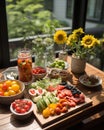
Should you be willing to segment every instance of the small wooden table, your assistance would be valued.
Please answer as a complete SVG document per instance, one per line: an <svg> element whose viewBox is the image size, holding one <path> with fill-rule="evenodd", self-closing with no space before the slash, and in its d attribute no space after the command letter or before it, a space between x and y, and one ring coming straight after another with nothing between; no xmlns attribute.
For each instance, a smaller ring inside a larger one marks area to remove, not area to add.
<svg viewBox="0 0 104 130"><path fill-rule="evenodd" d="M40 130L44 129L44 130L48 129L53 130L58 129L63 130L76 124L82 122L85 124L91 124L92 122L96 122L94 123L101 121L104 115L103 108L104 110L104 72L100 70L89 64L87 64L85 71L88 74L93 74L99 76L101 79L102 77L102 85L95 88L88 88L82 85L78 80L78 79L80 75L78 74L76 75L71 72L70 67L69 67L68 71L69 71L72 77L70 82L79 89L88 97L92 100L92 106L87 107L82 110L78 111L71 115L62 119L59 121L55 122L55 123L48 126L44 128L41 127L38 123L36 119L34 114L29 118L25 120L21 121L19 121L13 118L9 109L9 106L1 105L0 103L0 129L3 130L15 130L19 129L24 130ZM69 56L68 61L70 64L70 58ZM0 71L2 71L1 69ZM87 128L87 125L86 126Z"/></svg>

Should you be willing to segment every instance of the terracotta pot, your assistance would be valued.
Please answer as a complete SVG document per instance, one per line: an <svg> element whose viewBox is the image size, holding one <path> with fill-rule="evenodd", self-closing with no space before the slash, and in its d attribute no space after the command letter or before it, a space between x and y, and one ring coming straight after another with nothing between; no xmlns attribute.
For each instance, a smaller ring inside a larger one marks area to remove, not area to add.
<svg viewBox="0 0 104 130"><path fill-rule="evenodd" d="M84 73L85 72L86 62L86 60L82 59L79 58L72 55L71 60L71 71L74 73L79 73L77 74Z"/></svg>

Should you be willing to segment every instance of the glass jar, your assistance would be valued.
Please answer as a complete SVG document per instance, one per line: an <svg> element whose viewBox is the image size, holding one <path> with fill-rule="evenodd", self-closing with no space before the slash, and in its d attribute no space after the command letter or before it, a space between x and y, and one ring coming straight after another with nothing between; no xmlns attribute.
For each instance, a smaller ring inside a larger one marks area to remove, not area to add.
<svg viewBox="0 0 104 130"><path fill-rule="evenodd" d="M26 84L32 81L32 58L31 51L28 49L22 49L24 50L20 50L18 53L18 61L17 59L18 66L19 76L19 80L25 83Z"/></svg>
<svg viewBox="0 0 104 130"><path fill-rule="evenodd" d="M67 61L67 57L68 55L66 51L60 51L59 54L59 59L65 61Z"/></svg>

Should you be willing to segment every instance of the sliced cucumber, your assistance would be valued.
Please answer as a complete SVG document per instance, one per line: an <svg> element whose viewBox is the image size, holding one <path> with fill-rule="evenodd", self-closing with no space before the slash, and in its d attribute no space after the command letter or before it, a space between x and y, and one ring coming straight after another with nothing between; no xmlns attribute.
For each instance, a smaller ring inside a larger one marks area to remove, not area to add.
<svg viewBox="0 0 104 130"><path fill-rule="evenodd" d="M35 103L39 101L42 97L41 94L40 96L34 97L32 97L32 101Z"/></svg>
<svg viewBox="0 0 104 130"><path fill-rule="evenodd" d="M51 94L47 96L50 102L52 103L56 103L56 101L55 96L54 96Z"/></svg>
<svg viewBox="0 0 104 130"><path fill-rule="evenodd" d="M45 104L43 99L40 99L36 104L38 111L41 112L46 108L46 104Z"/></svg>
<svg viewBox="0 0 104 130"><path fill-rule="evenodd" d="M42 96L42 99L39 101L44 105L45 109L47 106L46 102L44 100Z"/></svg>
<svg viewBox="0 0 104 130"><path fill-rule="evenodd" d="M47 106L51 103L49 99L45 96L43 96L43 99Z"/></svg>
<svg viewBox="0 0 104 130"><path fill-rule="evenodd" d="M40 103L38 101L36 104L38 112L40 112L40 114L43 110L43 108L42 108Z"/></svg>

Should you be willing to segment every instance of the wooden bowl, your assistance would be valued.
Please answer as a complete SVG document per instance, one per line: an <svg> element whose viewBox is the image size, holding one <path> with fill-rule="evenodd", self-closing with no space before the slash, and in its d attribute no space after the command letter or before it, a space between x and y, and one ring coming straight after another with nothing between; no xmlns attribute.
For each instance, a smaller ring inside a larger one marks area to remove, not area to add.
<svg viewBox="0 0 104 130"><path fill-rule="evenodd" d="M24 83L18 80L13 80L11 81L15 81L19 84L20 88L20 92L14 95L8 96L0 96L0 103L3 104L9 105L15 100L23 97L24 93L25 87ZM0 85L1 84L6 81L8 80L2 80L4 81L0 81Z"/></svg>

